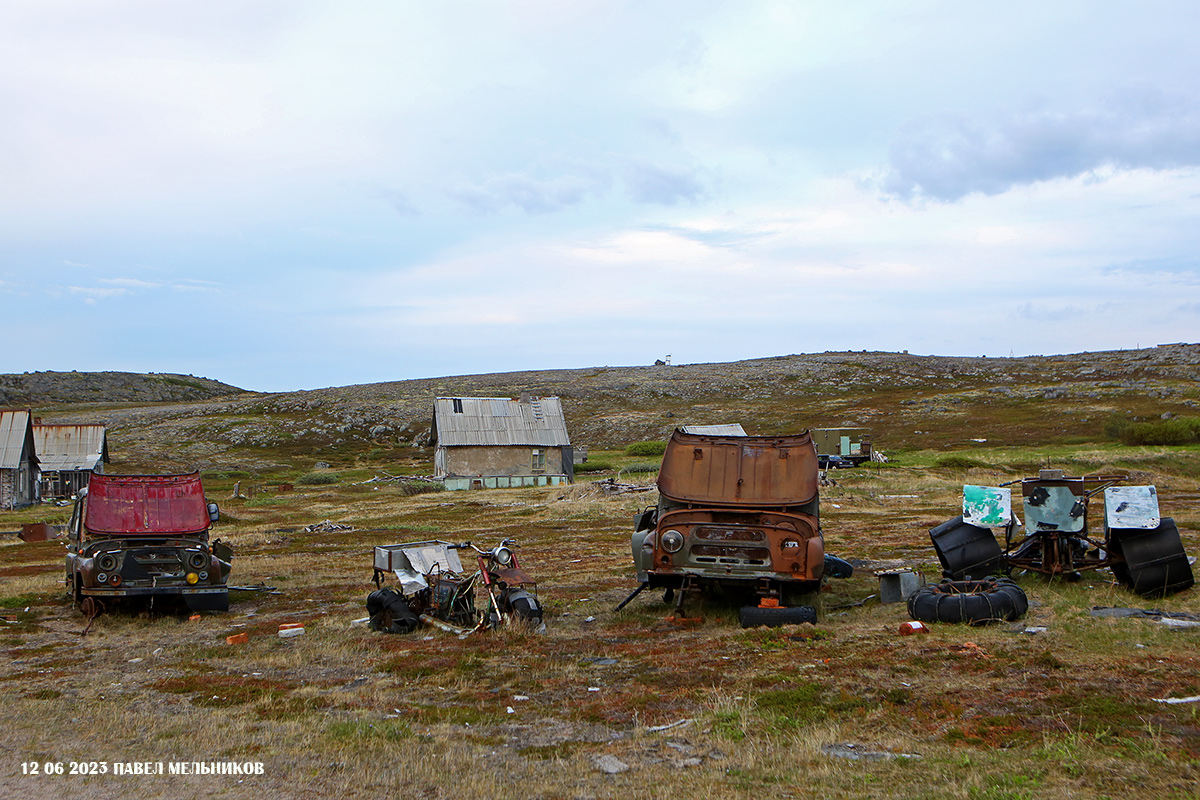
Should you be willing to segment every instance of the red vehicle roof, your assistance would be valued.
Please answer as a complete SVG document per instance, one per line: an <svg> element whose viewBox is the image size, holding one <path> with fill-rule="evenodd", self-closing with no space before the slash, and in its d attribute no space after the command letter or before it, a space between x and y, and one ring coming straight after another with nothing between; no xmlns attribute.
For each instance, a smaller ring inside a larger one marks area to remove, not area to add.
<svg viewBox="0 0 1200 800"><path fill-rule="evenodd" d="M83 523L88 532L97 534L137 535L194 534L207 530L210 524L206 501L198 472L184 475L116 475L94 474L89 482Z"/></svg>
<svg viewBox="0 0 1200 800"><path fill-rule="evenodd" d="M688 434L676 429L668 442L657 482L660 493L670 500L702 505L758 508L799 505L809 502L818 495L819 473L816 451L809 433L778 436L737 436Z"/></svg>

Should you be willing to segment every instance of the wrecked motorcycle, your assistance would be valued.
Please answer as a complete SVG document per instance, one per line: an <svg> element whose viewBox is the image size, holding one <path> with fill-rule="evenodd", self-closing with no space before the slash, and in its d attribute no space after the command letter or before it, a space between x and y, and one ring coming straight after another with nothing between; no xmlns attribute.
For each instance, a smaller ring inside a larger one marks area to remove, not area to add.
<svg viewBox="0 0 1200 800"><path fill-rule="evenodd" d="M412 633L422 622L459 635L523 620L536 627L543 624L543 610L537 595L536 582L520 566L511 541L506 539L500 545L489 550L480 549L469 542L456 544L437 540L378 546L374 550L374 582L378 588L368 596L367 606L371 629L394 633ZM459 554L466 549L475 556L477 568L469 573L464 568ZM383 587L383 581L390 572L399 580L400 588ZM482 609L475 603L478 594L482 600Z"/></svg>

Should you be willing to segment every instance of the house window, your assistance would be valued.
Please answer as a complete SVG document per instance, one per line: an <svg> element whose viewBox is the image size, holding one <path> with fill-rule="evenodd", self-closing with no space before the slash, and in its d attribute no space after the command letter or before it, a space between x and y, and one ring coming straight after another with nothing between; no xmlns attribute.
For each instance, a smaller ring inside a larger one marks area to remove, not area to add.
<svg viewBox="0 0 1200 800"><path fill-rule="evenodd" d="M453 413L463 413L463 404L461 398L453 398L452 401L453 409Z"/></svg>
<svg viewBox="0 0 1200 800"><path fill-rule="evenodd" d="M531 469L536 472L541 472L545 470L546 462L546 452L542 449L533 449L531 456Z"/></svg>

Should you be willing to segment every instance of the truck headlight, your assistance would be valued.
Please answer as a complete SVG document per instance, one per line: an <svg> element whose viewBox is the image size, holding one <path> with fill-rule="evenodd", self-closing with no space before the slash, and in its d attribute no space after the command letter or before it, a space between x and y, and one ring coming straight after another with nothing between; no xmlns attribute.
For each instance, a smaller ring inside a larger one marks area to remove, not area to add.
<svg viewBox="0 0 1200 800"><path fill-rule="evenodd" d="M103 571L114 571L117 567L117 560L115 556L111 554L103 554L97 561L98 568Z"/></svg>
<svg viewBox="0 0 1200 800"><path fill-rule="evenodd" d="M664 550L669 553L676 553L681 549L684 543L684 538L681 533L675 530L668 530L661 537L660 542Z"/></svg>
<svg viewBox="0 0 1200 800"><path fill-rule="evenodd" d="M202 569L208 565L209 559L206 553L199 552L194 552L189 556L188 561L189 564L193 569L198 570Z"/></svg>

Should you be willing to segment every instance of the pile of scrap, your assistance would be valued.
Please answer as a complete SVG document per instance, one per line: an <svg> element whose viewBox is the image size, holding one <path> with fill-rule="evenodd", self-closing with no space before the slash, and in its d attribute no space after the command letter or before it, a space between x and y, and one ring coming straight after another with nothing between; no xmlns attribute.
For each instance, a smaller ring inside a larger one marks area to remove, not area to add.
<svg viewBox="0 0 1200 800"><path fill-rule="evenodd" d="M310 533L326 533L330 532L355 531L354 525L335 523L330 520L326 520L322 522L310 525L305 527L304 531Z"/></svg>
<svg viewBox="0 0 1200 800"><path fill-rule="evenodd" d="M631 493L642 493L654 490L657 487L653 485L642 485L617 482L616 477L610 477L593 483L606 495L617 495Z"/></svg>

